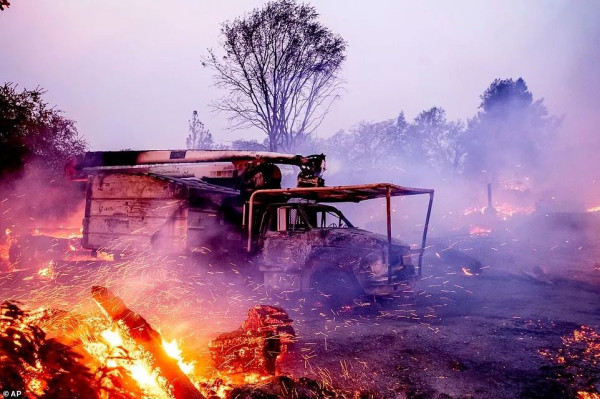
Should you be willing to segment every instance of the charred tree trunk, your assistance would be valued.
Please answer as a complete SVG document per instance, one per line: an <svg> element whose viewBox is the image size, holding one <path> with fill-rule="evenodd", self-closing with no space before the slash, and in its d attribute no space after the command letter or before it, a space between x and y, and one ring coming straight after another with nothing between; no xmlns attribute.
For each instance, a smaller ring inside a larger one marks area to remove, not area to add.
<svg viewBox="0 0 600 399"><path fill-rule="evenodd" d="M125 326L130 337L140 346L153 355L153 366L159 368L161 373L173 387L173 394L176 399L204 399L204 397L196 388L186 375L182 372L177 363L177 361L168 356L162 345L162 339L160 335L143 317L126 307L125 303L121 299L110 292L107 288L95 285L92 289L92 296L97 303L109 316L114 322L120 322Z"/></svg>

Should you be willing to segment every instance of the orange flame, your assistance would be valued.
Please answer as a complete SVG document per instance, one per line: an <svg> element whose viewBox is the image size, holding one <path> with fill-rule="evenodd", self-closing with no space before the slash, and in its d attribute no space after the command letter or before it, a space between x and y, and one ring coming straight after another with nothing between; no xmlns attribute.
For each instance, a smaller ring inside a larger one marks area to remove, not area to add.
<svg viewBox="0 0 600 399"><path fill-rule="evenodd" d="M580 399L600 399L600 394L598 393L592 392L578 391L577 394L577 398Z"/></svg>
<svg viewBox="0 0 600 399"><path fill-rule="evenodd" d="M137 347L133 341L123 336L118 327L111 329L106 329L98 333L102 341L91 338L82 338L86 351L97 360L100 365L109 368L115 368L119 367L126 371L129 376L135 380L139 388L148 396L154 398L170 398L169 388L163 378L159 376L158 370L154 370L150 365L147 354ZM128 356L123 356L124 351Z"/></svg>
<svg viewBox="0 0 600 399"><path fill-rule="evenodd" d="M471 226L469 233L471 235L486 235L492 232L492 229L490 228L479 226Z"/></svg>
<svg viewBox="0 0 600 399"><path fill-rule="evenodd" d="M189 378L194 370L195 362L186 362L183 360L182 351L179 346L179 344L176 339L171 340L173 341L168 342L163 339L162 344L165 351L169 356L177 361L180 368Z"/></svg>
<svg viewBox="0 0 600 399"><path fill-rule="evenodd" d="M54 263L53 261L49 261L46 265L46 266L40 269L39 269L37 273L40 278L47 279L53 279L55 276L54 267Z"/></svg>

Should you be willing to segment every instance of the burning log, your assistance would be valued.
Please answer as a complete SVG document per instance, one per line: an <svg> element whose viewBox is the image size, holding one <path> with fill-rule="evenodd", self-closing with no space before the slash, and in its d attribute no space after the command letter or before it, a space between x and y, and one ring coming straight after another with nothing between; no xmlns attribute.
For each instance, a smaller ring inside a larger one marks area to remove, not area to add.
<svg viewBox="0 0 600 399"><path fill-rule="evenodd" d="M249 310L247 319L243 322L242 327L234 331L222 334L210 343L211 354L217 369L233 374L255 372L261 375L275 375L277 361L281 354L288 352L289 346L295 342L295 333L292 325L292 321L284 310L277 307L265 305L257 305Z"/></svg>
<svg viewBox="0 0 600 399"><path fill-rule="evenodd" d="M204 397L197 389L185 374L181 370L178 365L176 360L168 356L163 347L161 336L143 317L126 307L125 303L118 297L111 293L107 288L95 285L92 289L92 296L97 303L108 315L112 320L125 327L129 335L137 344L148 352L153 356L153 366L159 369L161 373L173 387L173 396L177 399L204 399Z"/></svg>

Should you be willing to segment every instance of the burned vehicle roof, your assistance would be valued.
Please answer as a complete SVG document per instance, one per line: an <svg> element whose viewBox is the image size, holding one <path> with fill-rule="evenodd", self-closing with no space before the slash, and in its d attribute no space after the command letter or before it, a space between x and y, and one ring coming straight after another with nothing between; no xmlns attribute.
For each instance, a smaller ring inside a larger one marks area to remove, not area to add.
<svg viewBox="0 0 600 399"><path fill-rule="evenodd" d="M258 202L267 198L271 201L276 200L282 202L292 198L297 198L311 200L318 202L360 202L365 200L388 197L403 196L426 194L433 195L434 190L430 189L415 188L405 187L387 183L376 183L374 184L322 187L290 188L281 189L259 190L253 193L251 200Z"/></svg>

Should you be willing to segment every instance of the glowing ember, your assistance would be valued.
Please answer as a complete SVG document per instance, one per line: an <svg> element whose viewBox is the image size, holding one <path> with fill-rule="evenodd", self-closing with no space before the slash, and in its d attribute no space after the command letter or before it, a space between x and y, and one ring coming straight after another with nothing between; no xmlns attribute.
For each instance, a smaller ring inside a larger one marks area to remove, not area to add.
<svg viewBox="0 0 600 399"><path fill-rule="evenodd" d="M292 321L282 308L265 305L257 305L249 310L248 317L239 329L220 335L210 343L211 354L218 370L231 375L241 374L245 377L251 372L264 376L275 375L277 362L282 356L288 352L288 347L295 342L295 332L292 326Z"/></svg>
<svg viewBox="0 0 600 399"><path fill-rule="evenodd" d="M87 352L94 358L97 365L96 370L106 369L112 377L123 378L128 377L132 379L137 387L145 397L160 398L171 398L169 387L165 380L159 376L159 372L151 366L148 354L134 343L130 338L123 336L118 326L98 332L101 340L92 337L82 337L82 341ZM87 321L93 334L100 330L103 323L91 319Z"/></svg>
<svg viewBox="0 0 600 399"><path fill-rule="evenodd" d="M4 237L0 237L0 267L4 261L8 265L10 255L10 247L14 241L14 238L12 234L12 230L10 228L6 228Z"/></svg>
<svg viewBox="0 0 600 399"><path fill-rule="evenodd" d="M463 273L467 276L472 276L475 274L471 272L468 268L464 267L461 268L461 269Z"/></svg>
<svg viewBox="0 0 600 399"><path fill-rule="evenodd" d="M580 399L600 399L600 395L599 393L591 392L578 391L577 394L577 398Z"/></svg>
<svg viewBox="0 0 600 399"><path fill-rule="evenodd" d="M123 365L131 374L142 389L157 392L156 397L161 397L163 391L168 398L171 392L176 399L199 399L204 398L197 388L179 368L180 367L165 351L162 338L158 332L142 317L127 307L123 301L109 290L101 286L93 286L92 295L95 301L111 321L119 326L118 331L126 344L124 348L129 355Z"/></svg>
<svg viewBox="0 0 600 399"><path fill-rule="evenodd" d="M466 216L475 213L485 214L484 213L486 207L475 207L473 208L469 208L464 210L463 215Z"/></svg>
<svg viewBox="0 0 600 399"><path fill-rule="evenodd" d="M167 398L172 398L163 385L160 384L157 377L157 372L151 372L147 364L145 364L140 360L136 360L134 364L131 365L129 369L133 378L137 381L140 387L147 392L155 397L160 398L164 397Z"/></svg>
<svg viewBox="0 0 600 399"><path fill-rule="evenodd" d="M469 234L474 235L486 235L492 232L492 229L490 228L479 226L472 226L469 231Z"/></svg>
<svg viewBox="0 0 600 399"><path fill-rule="evenodd" d="M533 213L536 209L534 207L526 206L518 206L506 203L501 204L494 206L498 212L504 216L512 216L516 214L525 215Z"/></svg>
<svg viewBox="0 0 600 399"><path fill-rule="evenodd" d="M55 278L54 266L54 262L50 261L46 266L40 269L39 269L37 273L40 278L47 279L51 279Z"/></svg>
<svg viewBox="0 0 600 399"><path fill-rule="evenodd" d="M244 383L251 384L255 384L266 381L271 377L267 376L264 376L259 374L253 373L248 373L250 374L245 374L243 379Z"/></svg>
<svg viewBox="0 0 600 399"><path fill-rule="evenodd" d="M600 212L600 206L595 206L597 207L592 207L587 209L587 212Z"/></svg>
<svg viewBox="0 0 600 399"><path fill-rule="evenodd" d="M117 330L106 330L101 333L102 338L112 347L121 347L124 345L121 337Z"/></svg>
<svg viewBox="0 0 600 399"><path fill-rule="evenodd" d="M519 206L507 203L501 203L499 204L494 204L494 209L504 218L506 218L515 215L525 215L533 213L535 210L535 208L531 206ZM473 214L482 214L482 215L486 213L487 206L482 207L478 207L468 208L464 210L463 215L466 216Z"/></svg>
<svg viewBox="0 0 600 399"><path fill-rule="evenodd" d="M577 392L577 398L592 399L600 399L600 394L595 386L593 382L598 380L600 369L600 334L596 332L593 328L586 326L582 326L570 335L562 337L562 347L557 350L541 350L540 354L555 364L560 370L558 378L566 380Z"/></svg>
<svg viewBox="0 0 600 399"><path fill-rule="evenodd" d="M56 229L44 228L39 227L34 229L32 233L33 236L46 236L56 238L70 239L81 238L82 234L79 228L75 229L65 228L54 228Z"/></svg>

